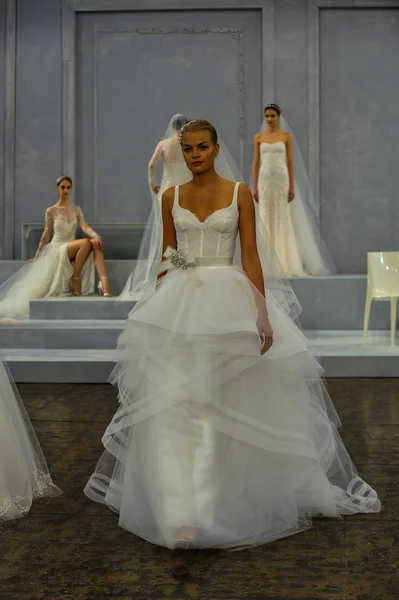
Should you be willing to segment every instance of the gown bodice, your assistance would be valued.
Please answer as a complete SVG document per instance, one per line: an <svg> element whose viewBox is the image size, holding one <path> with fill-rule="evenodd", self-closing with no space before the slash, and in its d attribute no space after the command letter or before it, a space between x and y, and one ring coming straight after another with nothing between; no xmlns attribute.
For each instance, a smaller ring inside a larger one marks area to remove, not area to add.
<svg viewBox="0 0 399 600"><path fill-rule="evenodd" d="M59 243L67 243L74 240L75 234L77 227L78 223L76 213L70 220L64 217L64 215L58 213L54 215L53 224L53 237L52 242Z"/></svg>
<svg viewBox="0 0 399 600"><path fill-rule="evenodd" d="M75 205L61 206L56 205L47 209L46 214L45 231L49 236L52 228L53 232L52 244L67 243L74 240L76 231L78 227L84 231L90 238L96 235L93 229L90 228L86 222L81 208Z"/></svg>
<svg viewBox="0 0 399 600"><path fill-rule="evenodd" d="M179 201L179 186L176 186L174 203L172 212L176 233L178 250L182 250L186 253L191 253L198 257L224 257L233 258L235 251L239 217L237 201L239 182L235 187L232 202L228 207L218 210L209 215L204 221L200 221L194 213L187 209L181 207Z"/></svg>
<svg viewBox="0 0 399 600"><path fill-rule="evenodd" d="M280 141L273 143L266 143L264 142L260 144L260 152L261 166L260 177L272 177L274 178L287 177L288 175L286 147L284 142Z"/></svg>

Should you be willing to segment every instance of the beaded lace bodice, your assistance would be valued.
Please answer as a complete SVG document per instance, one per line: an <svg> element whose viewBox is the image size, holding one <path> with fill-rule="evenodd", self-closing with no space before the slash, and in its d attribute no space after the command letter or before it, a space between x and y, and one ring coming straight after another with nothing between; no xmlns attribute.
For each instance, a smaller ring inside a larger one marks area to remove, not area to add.
<svg viewBox="0 0 399 600"><path fill-rule="evenodd" d="M194 213L187 209L181 207L179 203L179 186L176 186L174 203L172 213L176 232L177 242L177 248L182 250L187 253L192 253L196 256L201 257L227 257L232 258L235 252L239 215L237 201L239 183L237 183L234 189L233 199L231 204L227 207L216 211L209 215L204 221L200 221Z"/></svg>
<svg viewBox="0 0 399 600"><path fill-rule="evenodd" d="M66 243L72 241L74 238L77 227L80 227L89 237L93 237L96 233L87 225L81 208L74 205L69 205L67 206L52 206L46 210L45 222L44 239L49 238L53 228L53 237L52 242L57 243Z"/></svg>
<svg viewBox="0 0 399 600"><path fill-rule="evenodd" d="M260 184L264 185L272 180L275 182L282 179L285 181L288 177L288 173L286 147L283 141L272 143L266 143L264 142L260 144L260 148L261 168L259 174Z"/></svg>

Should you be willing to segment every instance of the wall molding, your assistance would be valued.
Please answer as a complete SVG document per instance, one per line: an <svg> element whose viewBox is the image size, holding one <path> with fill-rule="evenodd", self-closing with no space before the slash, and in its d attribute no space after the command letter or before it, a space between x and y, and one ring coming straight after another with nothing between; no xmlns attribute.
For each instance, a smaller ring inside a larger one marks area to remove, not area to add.
<svg viewBox="0 0 399 600"><path fill-rule="evenodd" d="M93 218L98 219L98 147L97 143L98 135L99 118L98 113L98 101L99 97L98 88L98 52L99 36L109 34L122 34L157 35L207 35L211 34L216 35L230 35L238 42L238 56L237 85L239 92L238 117L240 136L240 146L243 147L245 132L245 64L246 60L245 39L245 30L238 28L180 28L149 28L123 27L109 28L96 26L94 30L94 50L93 54L94 92L93 129L94 144L93 155L94 162L93 175L93 188L94 192L93 207ZM241 170L243 167L243 154L241 157Z"/></svg>
<svg viewBox="0 0 399 600"><path fill-rule="evenodd" d="M399 0L310 0L316 7L321 8L329 8L333 9L338 8L399 8Z"/></svg>
<svg viewBox="0 0 399 600"><path fill-rule="evenodd" d="M62 145L62 167L64 172L75 178L76 172L76 152L77 146L76 127L76 23L78 14L83 12L148 11L171 10L202 10L207 9L231 10L238 9L243 10L258 9L261 14L263 49L262 57L263 61L262 105L275 95L274 19L274 0L163 0L162 5L159 0L63 0L62 12L63 106ZM238 84L242 98L242 103L239 108L240 130L242 141L244 136L245 120L245 33L241 30L221 29L216 31L230 33L236 37L240 46L240 71L238 75ZM137 30L144 34L168 33L173 30L165 29L155 30ZM197 30L175 30L182 33L193 33ZM243 140L241 146L241 162L243 162Z"/></svg>
<svg viewBox="0 0 399 600"><path fill-rule="evenodd" d="M12 259L14 255L15 198L15 148L16 138L15 134L16 112L16 23L17 11L16 0L6 0L5 28L5 82L4 115L4 146L3 201L3 247L2 251L3 259Z"/></svg>
<svg viewBox="0 0 399 600"><path fill-rule="evenodd" d="M208 9L219 10L240 9L244 10L251 9L261 9L275 0L173 0L156 0L64 0L64 4L69 6L74 12L96 12L119 11L140 11L144 10L148 11L171 10L201 10Z"/></svg>
<svg viewBox="0 0 399 600"><path fill-rule="evenodd" d="M319 9L313 0L308 0L308 109L308 157L309 179L310 185L313 192L315 201L317 205L317 212L318 226L320 222L320 145L320 52Z"/></svg>

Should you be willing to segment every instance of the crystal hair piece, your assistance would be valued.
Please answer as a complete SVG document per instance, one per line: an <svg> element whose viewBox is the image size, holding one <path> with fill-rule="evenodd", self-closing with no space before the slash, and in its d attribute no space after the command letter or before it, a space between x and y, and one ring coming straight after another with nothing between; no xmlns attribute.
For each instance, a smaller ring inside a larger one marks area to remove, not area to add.
<svg viewBox="0 0 399 600"><path fill-rule="evenodd" d="M267 105L265 109L266 110L270 108L277 110L280 114L281 113L281 109L280 108L277 104L273 103L271 103Z"/></svg>
<svg viewBox="0 0 399 600"><path fill-rule="evenodd" d="M59 177L58 177L56 181L56 185L58 186L63 180L68 179L66 180L70 181L70 178L68 176L64 175L63 175Z"/></svg>
<svg viewBox="0 0 399 600"><path fill-rule="evenodd" d="M184 124L179 131L178 138L180 144L182 140L182 137L186 128L191 124L197 121L197 119L193 119L195 120L191 120Z"/></svg>

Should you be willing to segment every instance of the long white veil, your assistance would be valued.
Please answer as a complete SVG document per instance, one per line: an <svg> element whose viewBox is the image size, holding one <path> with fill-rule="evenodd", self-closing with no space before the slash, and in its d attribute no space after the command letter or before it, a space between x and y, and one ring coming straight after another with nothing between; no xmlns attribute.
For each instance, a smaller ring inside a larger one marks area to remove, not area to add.
<svg viewBox="0 0 399 600"><path fill-rule="evenodd" d="M160 203L156 196L152 193L152 209L142 240L139 256L139 260L122 293L117 300L143 300L155 291L158 270L162 257L162 237L163 233ZM267 292L273 295L278 302L293 319L301 313L301 307L289 281L285 275L275 252L271 250L266 229L261 219L257 218L257 244ZM220 150L215 162L215 169L219 175L229 180L243 182L243 178L223 139L218 135ZM234 259L235 264L241 264L241 252L239 236L237 242L237 247ZM181 183L176 181L175 185Z"/></svg>
<svg viewBox="0 0 399 600"><path fill-rule="evenodd" d="M150 214L144 231L138 256L134 269L128 278L121 293L115 300L137 300L150 283L154 281L154 268L160 263L162 246L157 245L162 236L162 228L161 205L162 194L167 188L184 183L191 179L191 174L187 168L182 154L178 138L178 132L187 121L186 117L180 113L173 115L163 135L159 137L157 145L148 166L148 178L149 182ZM161 158L163 162L163 170L158 192L152 188L156 182L156 168Z"/></svg>
<svg viewBox="0 0 399 600"><path fill-rule="evenodd" d="M295 173L295 199L291 202L290 207L295 236L297 240L305 270L310 276L326 276L335 272L335 266L328 250L320 236L319 225L319 206L311 186L308 174L300 147L292 129L289 125L287 119L281 114L280 121L280 129L291 134L293 140ZM263 119L259 132L266 131L266 124ZM253 184L251 175L250 180L251 189Z"/></svg>

